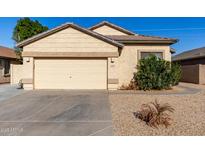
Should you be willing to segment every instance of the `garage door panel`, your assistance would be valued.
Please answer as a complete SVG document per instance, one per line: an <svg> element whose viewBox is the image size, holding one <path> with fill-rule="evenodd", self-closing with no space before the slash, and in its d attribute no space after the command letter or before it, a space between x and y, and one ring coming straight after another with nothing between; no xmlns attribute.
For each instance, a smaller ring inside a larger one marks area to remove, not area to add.
<svg viewBox="0 0 205 154"><path fill-rule="evenodd" d="M35 89L106 89L107 87L107 60L105 59L51 59L36 59L35 62Z"/></svg>

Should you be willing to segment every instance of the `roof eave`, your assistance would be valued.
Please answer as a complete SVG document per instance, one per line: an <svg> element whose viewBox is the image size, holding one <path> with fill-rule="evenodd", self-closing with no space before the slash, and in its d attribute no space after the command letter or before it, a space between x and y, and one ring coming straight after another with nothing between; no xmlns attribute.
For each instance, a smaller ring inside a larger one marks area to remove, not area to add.
<svg viewBox="0 0 205 154"><path fill-rule="evenodd" d="M16 44L17 45L15 46L20 48L31 43L36 41L40 39L48 36L54 33L64 29L70 26L68 25L64 24L66 25L62 25L52 29L39 34L35 35L34 36L23 41Z"/></svg>
<svg viewBox="0 0 205 154"><path fill-rule="evenodd" d="M123 43L135 44L142 43L147 43L162 44L171 44L169 45L176 43L176 41L168 40L170 41L166 40L132 40L134 41L126 40L117 40L118 42Z"/></svg>
<svg viewBox="0 0 205 154"><path fill-rule="evenodd" d="M47 31L36 35L37 36L34 36L17 44L16 43L16 47L19 47L20 48L24 46L34 42L38 40L46 37L57 32L67 28L70 27L71 27L87 34L102 40L117 47L118 47L122 48L124 45L116 41L104 36L89 30L83 28L77 25L69 23L69 24L62 25Z"/></svg>
<svg viewBox="0 0 205 154"><path fill-rule="evenodd" d="M16 59L18 57L14 57L4 56L0 56L0 58L5 59Z"/></svg>

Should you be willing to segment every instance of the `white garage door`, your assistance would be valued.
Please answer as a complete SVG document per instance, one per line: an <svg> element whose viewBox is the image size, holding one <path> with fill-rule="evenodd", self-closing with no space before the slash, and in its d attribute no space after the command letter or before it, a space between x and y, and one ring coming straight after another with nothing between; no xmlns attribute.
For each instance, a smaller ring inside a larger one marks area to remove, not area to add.
<svg viewBox="0 0 205 154"><path fill-rule="evenodd" d="M34 75L35 89L107 89L107 60L105 59L35 59L35 73Z"/></svg>

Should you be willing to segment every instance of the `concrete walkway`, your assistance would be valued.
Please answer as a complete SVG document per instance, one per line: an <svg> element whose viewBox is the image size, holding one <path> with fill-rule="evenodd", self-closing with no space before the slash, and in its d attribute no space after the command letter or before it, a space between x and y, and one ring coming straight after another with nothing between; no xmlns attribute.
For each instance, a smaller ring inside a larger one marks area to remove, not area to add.
<svg viewBox="0 0 205 154"><path fill-rule="evenodd" d="M149 95L183 95L194 94L198 93L202 91L202 89L205 89L205 85L199 85L188 83L180 83L179 85L175 87L171 90L153 90L149 91L137 90L121 90L113 91L109 91L109 94L129 94L134 95L132 94Z"/></svg>
<svg viewBox="0 0 205 154"><path fill-rule="evenodd" d="M19 89L19 86L17 85L4 84L0 84L0 102L11 98L12 97L13 97L22 93L25 92L23 89Z"/></svg>

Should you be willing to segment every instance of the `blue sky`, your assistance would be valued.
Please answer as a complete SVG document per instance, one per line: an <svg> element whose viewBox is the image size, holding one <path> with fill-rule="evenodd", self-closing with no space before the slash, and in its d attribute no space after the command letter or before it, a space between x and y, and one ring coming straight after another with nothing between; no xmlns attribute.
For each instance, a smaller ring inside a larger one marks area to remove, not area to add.
<svg viewBox="0 0 205 154"><path fill-rule="evenodd" d="M181 52L195 48L201 47L205 46L205 18L183 18L175 17L171 18L165 17L162 18L156 17L151 18L145 17L100 17L65 17L61 18L53 17L36 17L30 19L37 20L44 25L48 26L49 28L53 28L57 26L66 22L73 22L77 24L86 28L94 25L104 20L114 23L136 33L147 35L151 35L158 36L176 38L180 40L180 41L171 47L176 48L177 54ZM15 44L11 38L13 29L16 23L19 18L0 17L0 45L9 47L13 47Z"/></svg>

